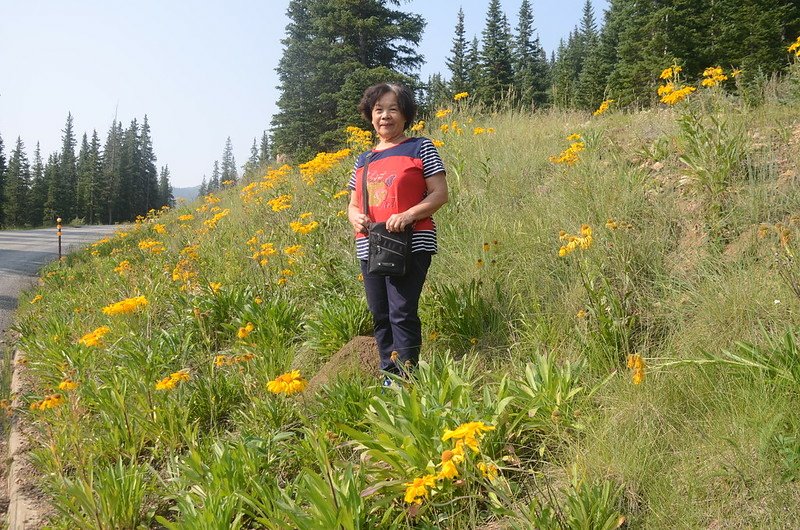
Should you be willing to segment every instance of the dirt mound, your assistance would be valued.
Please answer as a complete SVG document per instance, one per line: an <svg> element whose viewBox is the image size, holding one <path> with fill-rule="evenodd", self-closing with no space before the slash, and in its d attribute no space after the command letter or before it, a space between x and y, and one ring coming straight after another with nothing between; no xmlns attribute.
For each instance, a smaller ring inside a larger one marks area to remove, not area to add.
<svg viewBox="0 0 800 530"><path fill-rule="evenodd" d="M357 373L361 373L368 377L377 378L379 373L379 354L374 337L364 336L357 336L352 339L333 355L329 360L309 382L309 390L314 390L340 376Z"/></svg>

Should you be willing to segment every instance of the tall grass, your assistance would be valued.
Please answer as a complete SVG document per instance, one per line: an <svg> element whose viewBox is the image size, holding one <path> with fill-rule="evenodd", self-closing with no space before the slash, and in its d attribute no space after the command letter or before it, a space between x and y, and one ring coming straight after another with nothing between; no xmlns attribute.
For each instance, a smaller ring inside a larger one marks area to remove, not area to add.
<svg viewBox="0 0 800 530"><path fill-rule="evenodd" d="M462 102L443 118L429 117L422 133L442 142L452 201L436 215L441 243L421 303L425 340L420 367L411 380L382 390L372 381L350 377L333 381L314 394L273 395L266 383L295 367L308 379L342 343L370 329L341 192L347 182L352 156L317 160L305 169L269 168L263 178L141 220L130 229L44 269L36 303L23 303L17 327L32 387L22 400L33 409L17 409L40 433L35 459L58 510L52 527L285 528L478 528L491 523L507 528L797 527L800 432L793 346L779 342L800 324L800 302L793 287L800 193L794 183L800 151L800 112L787 86L756 108L716 90L700 92L679 106L631 114L613 111L597 118L574 112L478 112ZM462 455L447 432L476 423L488 427ZM141 294L149 304L129 314L109 316L101 308ZM574 166L548 160L566 148L573 133L586 145ZM571 235L588 234L582 224L591 227L592 240L558 256ZM82 336L104 325L110 328L97 345L80 343ZM425 482L421 495L406 497L415 481Z"/></svg>

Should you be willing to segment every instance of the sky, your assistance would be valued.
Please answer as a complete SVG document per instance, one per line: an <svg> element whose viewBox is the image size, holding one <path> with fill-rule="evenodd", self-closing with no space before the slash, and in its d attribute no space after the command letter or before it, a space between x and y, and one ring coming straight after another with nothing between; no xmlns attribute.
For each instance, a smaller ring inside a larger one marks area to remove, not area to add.
<svg viewBox="0 0 800 530"><path fill-rule="evenodd" d="M202 0L190 1L139 0L135 2L115 0L0 0L0 133L7 158L20 136L30 161L38 141L43 159L59 149L67 114L72 112L77 140L96 129L103 144L114 116L127 127L132 119L148 116L158 168L168 164L173 187L196 186L220 158L228 136L231 140L239 167L247 160L252 142L268 129L279 93L276 67L281 56L289 0ZM466 38L479 37L484 25L488 0L404 0L399 9L424 16L427 23L419 50L427 61L420 71L423 80L437 71L449 78L445 61L450 52L459 6L465 11ZM548 56L579 22L585 0L532 0L534 25ZM500 0L512 28L516 26L521 0ZM592 0L599 27L608 1Z"/></svg>

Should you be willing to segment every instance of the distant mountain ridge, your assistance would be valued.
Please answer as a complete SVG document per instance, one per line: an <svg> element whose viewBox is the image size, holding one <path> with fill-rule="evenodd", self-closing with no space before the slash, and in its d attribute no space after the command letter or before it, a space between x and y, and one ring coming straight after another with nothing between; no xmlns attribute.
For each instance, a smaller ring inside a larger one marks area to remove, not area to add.
<svg viewBox="0 0 800 530"><path fill-rule="evenodd" d="M179 187L173 188L173 196L176 200L180 198L183 198L189 201L193 200L198 197L200 185L189 187Z"/></svg>

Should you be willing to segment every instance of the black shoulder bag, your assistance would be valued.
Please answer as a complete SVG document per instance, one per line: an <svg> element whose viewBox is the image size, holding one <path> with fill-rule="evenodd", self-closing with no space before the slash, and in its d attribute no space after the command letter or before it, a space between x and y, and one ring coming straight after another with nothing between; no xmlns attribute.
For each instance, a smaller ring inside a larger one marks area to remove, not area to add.
<svg viewBox="0 0 800 530"><path fill-rule="evenodd" d="M385 221L378 223L370 223L368 227L368 241L369 245L368 268L368 273L389 276L404 276L406 272L411 249L411 235L413 227L409 224L403 232L388 232ZM368 168L372 152L366 154L362 177L362 201L363 213L369 217L369 195L367 183Z"/></svg>

